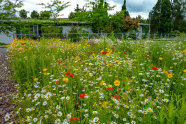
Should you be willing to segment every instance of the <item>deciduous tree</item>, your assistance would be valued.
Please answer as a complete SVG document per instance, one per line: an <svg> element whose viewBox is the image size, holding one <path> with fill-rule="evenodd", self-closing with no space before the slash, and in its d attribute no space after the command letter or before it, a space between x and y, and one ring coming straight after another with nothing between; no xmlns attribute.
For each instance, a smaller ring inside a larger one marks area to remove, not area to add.
<svg viewBox="0 0 186 124"><path fill-rule="evenodd" d="M19 11L19 16L24 19L28 18L27 17L27 13L29 13L24 9L23 9Z"/></svg>
<svg viewBox="0 0 186 124"><path fill-rule="evenodd" d="M13 30L15 28L12 28L12 24L11 26L9 21L13 19L13 17L15 21L16 17L15 19L16 15L16 8L20 8L23 5L21 1L17 0L14 2L13 2L10 0L0 0L0 26L1 24L0 29L0 33L5 32L3 33L8 33L8 32Z"/></svg>
<svg viewBox="0 0 186 124"><path fill-rule="evenodd" d="M34 9L31 13L31 18L34 19L38 19L39 17L39 13L35 10Z"/></svg>

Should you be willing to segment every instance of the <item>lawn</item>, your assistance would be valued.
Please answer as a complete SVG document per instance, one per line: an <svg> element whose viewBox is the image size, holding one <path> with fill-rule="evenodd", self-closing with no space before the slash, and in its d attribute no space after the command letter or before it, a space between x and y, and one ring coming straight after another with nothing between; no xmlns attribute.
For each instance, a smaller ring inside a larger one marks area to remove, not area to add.
<svg viewBox="0 0 186 124"><path fill-rule="evenodd" d="M186 41L174 42L155 42L148 40L133 41L131 40L111 40L107 38L89 41L83 40L80 42L70 42L69 40L53 39L42 39L39 41L29 40L31 39L17 40L6 47L9 49L9 62L14 73L14 77L17 81L18 94L13 96L13 100L19 106L15 109L18 115L17 123L37 123L50 124L54 123L59 124L61 123L66 124L85 124L89 123L94 124L120 124L129 123L133 124L138 123L144 124L151 123L155 124L160 123L165 123L169 124L174 123L183 124L185 121L185 115L186 107L185 102L186 94L185 90L186 70ZM5 115L6 122L12 120L10 112Z"/></svg>

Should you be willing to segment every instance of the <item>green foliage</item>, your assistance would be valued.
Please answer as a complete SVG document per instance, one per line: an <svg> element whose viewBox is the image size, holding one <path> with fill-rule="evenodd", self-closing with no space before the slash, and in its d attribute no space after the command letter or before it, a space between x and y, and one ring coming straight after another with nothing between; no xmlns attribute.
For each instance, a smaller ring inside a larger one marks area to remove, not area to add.
<svg viewBox="0 0 186 124"><path fill-rule="evenodd" d="M70 31L69 30L70 35L69 33L69 39L70 37L71 41L75 42L80 41L81 36L82 35L78 33L82 33L82 28L77 26L72 25L72 27Z"/></svg>
<svg viewBox="0 0 186 124"><path fill-rule="evenodd" d="M24 9L23 9L19 11L19 16L24 19L28 18L27 17L27 13L29 13Z"/></svg>
<svg viewBox="0 0 186 124"><path fill-rule="evenodd" d="M186 21L184 19L184 5L185 3L181 0L174 0L170 2L170 0L158 0L156 4L153 8L152 10L149 14L150 21L151 27L151 33L159 32L160 33L169 33L173 30L178 30L182 32L186 32Z"/></svg>
<svg viewBox="0 0 186 124"><path fill-rule="evenodd" d="M186 21L184 21L184 9L185 11L184 5L185 3L181 0L173 0L172 5L172 15L173 19L171 20L173 20L174 30L180 30L182 32L186 32L186 27L185 29L186 23L185 25Z"/></svg>
<svg viewBox="0 0 186 124"><path fill-rule="evenodd" d="M0 46L3 45L7 45L7 44L0 42Z"/></svg>
<svg viewBox="0 0 186 124"><path fill-rule="evenodd" d="M89 4L91 9L92 9L91 13L90 20L93 24L93 32L99 32L97 33L103 32L103 28L104 28L107 23L108 25L109 20L108 11L113 9L116 6L111 6L106 2L103 0L93 0L95 1L90 1L90 3Z"/></svg>
<svg viewBox="0 0 186 124"><path fill-rule="evenodd" d="M43 4L45 3L41 3L38 5L41 5L45 8L50 9L50 10L52 14L52 16L55 20L59 15L60 17L59 13L69 6L69 3L71 2L67 2L65 3L64 1L56 0L51 0L51 3Z"/></svg>
<svg viewBox="0 0 186 124"><path fill-rule="evenodd" d="M34 9L31 13L31 18L34 19L39 19L39 13L35 10Z"/></svg>
<svg viewBox="0 0 186 124"><path fill-rule="evenodd" d="M149 19L151 28L151 33L158 32L159 20L160 19L161 7L160 8L161 4L161 0L158 0L156 4L150 12L149 15L150 21Z"/></svg>
<svg viewBox="0 0 186 124"><path fill-rule="evenodd" d="M126 0L124 0L124 2L122 6L122 11L124 11L124 17L130 16L128 10L127 12L126 4Z"/></svg>
<svg viewBox="0 0 186 124"><path fill-rule="evenodd" d="M111 17L110 22L109 20L110 24L112 30L113 29L114 32L117 33L125 32L134 30L138 30L137 29L139 26L139 20L136 20L138 19L128 17L128 15L125 19L125 16L123 16L125 12L126 11L122 11L118 13L117 13Z"/></svg>
<svg viewBox="0 0 186 124"><path fill-rule="evenodd" d="M90 19L90 15L89 12L90 14L89 10L88 13L84 7L83 8L79 8L79 7L78 3L76 9L75 7L75 12L72 12L70 13L68 18L71 19L79 21L86 21Z"/></svg>
<svg viewBox="0 0 186 124"><path fill-rule="evenodd" d="M158 32L161 33L167 33L171 32L173 24L172 26L172 15L171 4L169 0L163 0L161 6L161 11L159 21L160 21L159 23Z"/></svg>
<svg viewBox="0 0 186 124"><path fill-rule="evenodd" d="M40 19L45 20L50 19L51 15L51 11L41 11L40 15Z"/></svg>
<svg viewBox="0 0 186 124"><path fill-rule="evenodd" d="M16 8L19 8L23 5L21 1L17 0L15 1L17 2L13 2L10 0L0 0L0 21L1 19L0 23L1 27L0 25L0 33L4 32L5 33L9 33L7 32L12 31L15 29L11 27L14 25L11 24L7 24L11 21L8 20L15 19L16 19L15 16Z"/></svg>

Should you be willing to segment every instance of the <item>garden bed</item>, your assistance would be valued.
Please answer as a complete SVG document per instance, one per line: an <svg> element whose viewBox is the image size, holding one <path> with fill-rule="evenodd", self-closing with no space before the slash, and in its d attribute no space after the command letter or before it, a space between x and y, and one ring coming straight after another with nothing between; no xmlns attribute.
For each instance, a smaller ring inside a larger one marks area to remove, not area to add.
<svg viewBox="0 0 186 124"><path fill-rule="evenodd" d="M18 96L14 96L15 102L18 106L16 110L19 117L17 121L20 123L36 123L40 122L45 123L94 123L109 123L113 124L130 123L184 123L185 119L185 93L186 67L185 56L186 58L185 42L163 42L141 41L122 41L112 40L104 38L99 40L98 42L92 41L71 42L68 40L53 39L49 40L42 39L39 41L35 41L27 39L23 40L18 40L8 45L11 67L14 73L14 77L17 81L19 94Z"/></svg>

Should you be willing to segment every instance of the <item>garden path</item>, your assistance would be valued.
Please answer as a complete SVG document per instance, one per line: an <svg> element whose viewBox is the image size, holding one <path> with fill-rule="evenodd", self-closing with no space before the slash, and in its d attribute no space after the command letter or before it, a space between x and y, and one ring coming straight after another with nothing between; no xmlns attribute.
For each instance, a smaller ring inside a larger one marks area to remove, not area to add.
<svg viewBox="0 0 186 124"><path fill-rule="evenodd" d="M12 73L12 72L9 67L9 65L7 61L6 49L0 48L0 124L6 124L5 120L4 119L5 114L9 113L12 115L9 117L13 118L15 118L11 116L15 115L13 110L16 106L15 104L11 102L11 94L15 93L16 91L15 84L15 80L11 79L10 77Z"/></svg>

